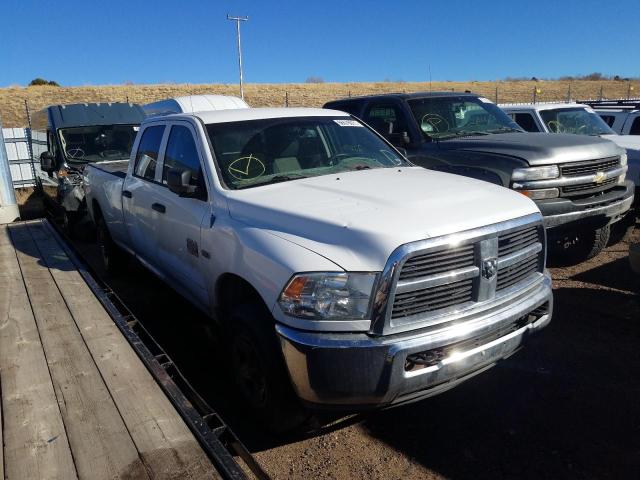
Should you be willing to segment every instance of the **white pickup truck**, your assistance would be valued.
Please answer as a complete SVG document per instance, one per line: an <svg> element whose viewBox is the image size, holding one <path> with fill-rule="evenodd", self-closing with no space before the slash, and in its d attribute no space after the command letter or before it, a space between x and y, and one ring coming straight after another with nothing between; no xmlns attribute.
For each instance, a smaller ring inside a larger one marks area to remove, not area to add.
<svg viewBox="0 0 640 480"><path fill-rule="evenodd" d="M358 408L404 403L444 391L512 354L529 334L547 325L552 315L551 279L545 268L545 235L540 212L531 199L507 189L465 177L414 167L378 134L347 113L323 109L242 109L149 118L142 123L128 165L90 166L85 173L89 212L98 226L100 244L106 266L113 270L126 250L212 318L228 338L229 364L245 402L272 428L284 427L301 401L308 406Z"/></svg>

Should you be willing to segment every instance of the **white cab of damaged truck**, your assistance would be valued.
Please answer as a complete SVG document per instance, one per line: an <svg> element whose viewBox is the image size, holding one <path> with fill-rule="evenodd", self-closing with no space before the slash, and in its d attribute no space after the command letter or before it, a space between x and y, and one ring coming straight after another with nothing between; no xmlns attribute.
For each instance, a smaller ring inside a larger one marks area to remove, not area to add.
<svg viewBox="0 0 640 480"><path fill-rule="evenodd" d="M295 395L307 405L356 408L397 404L432 395L453 386L513 353L529 334L547 325L552 315L551 280L545 268L545 235L540 212L531 200L513 191L469 178L414 167L376 133L346 113L323 109L239 109L150 118L142 124L126 173L89 168L87 190L91 214L98 225L101 246L107 265L113 267L119 248L131 254L214 319L229 336L230 365L246 402L265 419L282 418Z"/></svg>

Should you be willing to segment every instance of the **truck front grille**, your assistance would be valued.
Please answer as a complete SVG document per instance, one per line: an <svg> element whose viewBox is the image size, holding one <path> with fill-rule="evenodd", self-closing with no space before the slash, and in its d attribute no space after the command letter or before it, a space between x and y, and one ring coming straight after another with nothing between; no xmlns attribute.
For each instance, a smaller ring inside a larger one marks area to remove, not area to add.
<svg viewBox="0 0 640 480"><path fill-rule="evenodd" d="M443 251L424 254L413 257L406 261L402 270L400 273L399 280L420 277L453 270L473 265L474 263L474 248L472 244Z"/></svg>
<svg viewBox="0 0 640 480"><path fill-rule="evenodd" d="M562 176L571 177L593 174L599 171L606 171L618 167L620 164L620 157L611 157L613 158L602 159L579 163L565 164L560 167Z"/></svg>
<svg viewBox="0 0 640 480"><path fill-rule="evenodd" d="M541 276L544 268L545 242L544 230L539 216L535 216L535 220L514 226L514 222L508 222L486 229L482 229L476 237L472 234L452 237L451 243L435 239L417 243L436 246L412 250L398 263L398 271L391 289L394 294L388 319L391 329L411 324L422 326L446 321L446 317L464 309L492 301L516 291L519 284L525 285Z"/></svg>
<svg viewBox="0 0 640 480"><path fill-rule="evenodd" d="M448 284L412 292L397 294L393 306L392 315L392 319L406 317L422 313L434 311L444 308L472 301L473 283L472 279L468 279Z"/></svg>
<svg viewBox="0 0 640 480"><path fill-rule="evenodd" d="M610 157L612 158L601 159L584 162L560 165L561 176L565 178L585 177L584 183L562 186L560 190L560 196L568 198L583 197L587 197L591 195L609 190L617 184L619 176L612 177L598 182L594 175L601 173L607 173L620 167L620 157Z"/></svg>

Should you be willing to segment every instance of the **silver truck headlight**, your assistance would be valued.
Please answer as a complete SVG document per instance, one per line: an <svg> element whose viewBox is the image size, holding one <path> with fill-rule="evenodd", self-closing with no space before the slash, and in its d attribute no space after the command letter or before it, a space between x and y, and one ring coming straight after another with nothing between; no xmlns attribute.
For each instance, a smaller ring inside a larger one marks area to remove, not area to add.
<svg viewBox="0 0 640 480"><path fill-rule="evenodd" d="M512 180L517 181L526 181L545 180L557 178L559 177L559 169L557 165L551 165L547 166L534 167L522 168L517 168L513 170L512 176Z"/></svg>
<svg viewBox="0 0 640 480"><path fill-rule="evenodd" d="M278 302L285 314L301 318L314 320L341 320L364 319L368 318L370 308L372 292L376 277L376 273L355 273L324 272L320 273L302 273L293 276L280 295Z"/></svg>

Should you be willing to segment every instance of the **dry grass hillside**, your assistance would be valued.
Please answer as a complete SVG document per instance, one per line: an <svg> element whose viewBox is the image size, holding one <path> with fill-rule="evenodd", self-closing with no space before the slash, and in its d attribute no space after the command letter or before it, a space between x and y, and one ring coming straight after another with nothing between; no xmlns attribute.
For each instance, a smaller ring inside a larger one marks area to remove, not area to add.
<svg viewBox="0 0 640 480"><path fill-rule="evenodd" d="M238 86L233 84L165 84L161 85L135 85L68 87L52 87L48 86L0 88L0 119L5 127L26 126L25 99L31 111L53 104L84 102L107 102L126 101L144 103L174 96L208 93L238 95ZM428 82L379 82L375 83L251 84L245 86L245 97L250 106L284 106L287 92L290 106L320 106L327 101L341 97L389 92L403 92L426 91L431 88ZM433 82L431 90L459 91L470 90L495 100L497 86L499 102L531 101L534 87L541 91L537 96L539 101L563 100L567 98L570 84L573 98L598 98L601 88L605 97L612 98L626 97L628 85L626 81L604 81L509 81L489 82ZM633 93L640 93L640 82L633 82Z"/></svg>

